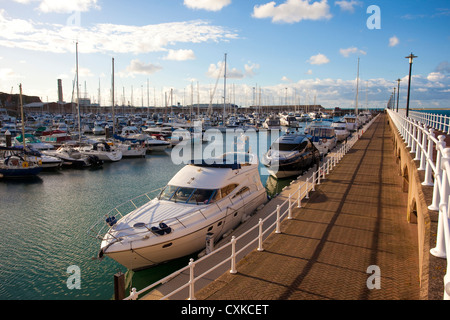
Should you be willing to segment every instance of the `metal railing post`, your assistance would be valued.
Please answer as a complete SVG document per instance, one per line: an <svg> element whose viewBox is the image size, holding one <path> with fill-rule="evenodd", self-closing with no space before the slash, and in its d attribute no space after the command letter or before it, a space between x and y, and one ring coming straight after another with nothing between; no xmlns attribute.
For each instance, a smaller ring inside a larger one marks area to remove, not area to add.
<svg viewBox="0 0 450 320"><path fill-rule="evenodd" d="M232 236L231 243L232 247L231 264L231 268L230 272L231 274L235 274L237 273L236 266L236 241L237 241L235 236Z"/></svg>
<svg viewBox="0 0 450 320"><path fill-rule="evenodd" d="M258 247L257 251L264 251L263 244L263 230L262 232L263 226L263 221L260 217L259 222L259 228L258 243Z"/></svg>
<svg viewBox="0 0 450 320"><path fill-rule="evenodd" d="M277 213L276 222L276 229L275 233L278 234L282 233L281 232L280 227L280 205L277 205L277 210L276 208Z"/></svg>
<svg viewBox="0 0 450 320"><path fill-rule="evenodd" d="M195 268L194 260L195 259L191 258L189 264L190 273L189 288L189 296L188 300L196 300L194 293L195 292L194 285L195 280L194 279L194 266Z"/></svg>

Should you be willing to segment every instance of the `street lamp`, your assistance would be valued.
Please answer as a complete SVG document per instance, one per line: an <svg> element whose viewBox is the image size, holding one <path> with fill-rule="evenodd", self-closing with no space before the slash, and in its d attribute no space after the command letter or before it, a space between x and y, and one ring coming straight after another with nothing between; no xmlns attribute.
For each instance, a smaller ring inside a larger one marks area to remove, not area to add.
<svg viewBox="0 0 450 320"><path fill-rule="evenodd" d="M401 78L397 79L398 84L397 97L397 110L396 110L398 114L399 99L400 87Z"/></svg>
<svg viewBox="0 0 450 320"><path fill-rule="evenodd" d="M406 113L406 117L408 117L409 113L409 107L410 93L411 79L412 67L413 59L418 57L416 56L414 56L412 52L409 56L405 57L405 58L409 59L410 68L409 69L409 80L408 87L407 100Z"/></svg>

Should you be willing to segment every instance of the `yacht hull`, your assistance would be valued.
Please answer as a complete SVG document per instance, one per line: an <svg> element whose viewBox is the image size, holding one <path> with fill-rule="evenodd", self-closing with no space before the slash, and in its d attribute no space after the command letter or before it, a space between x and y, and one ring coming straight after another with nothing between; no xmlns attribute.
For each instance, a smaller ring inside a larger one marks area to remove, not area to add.
<svg viewBox="0 0 450 320"><path fill-rule="evenodd" d="M198 252L206 248L206 237L213 236L216 242L226 233L235 228L241 223L244 216L253 213L259 206L267 201L265 188L252 195L248 202L236 209L231 206L224 206L220 213L214 214L209 218L188 228L174 230L169 234L159 236L148 239L143 235L140 239L130 242L124 250L113 251L113 246L110 247L106 246L101 249L99 256L105 255L131 270L138 270L147 268L172 260L184 257Z"/></svg>

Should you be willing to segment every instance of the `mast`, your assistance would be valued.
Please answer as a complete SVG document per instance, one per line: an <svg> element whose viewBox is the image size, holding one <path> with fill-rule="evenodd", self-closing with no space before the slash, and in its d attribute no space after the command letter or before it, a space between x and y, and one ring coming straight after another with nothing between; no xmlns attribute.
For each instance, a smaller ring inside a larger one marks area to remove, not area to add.
<svg viewBox="0 0 450 320"><path fill-rule="evenodd" d="M112 130L113 136L115 133L115 106L114 108L115 102L115 94L114 89L115 85L114 80L114 58L112 58L112 112L113 126Z"/></svg>
<svg viewBox="0 0 450 320"><path fill-rule="evenodd" d="M79 96L79 79L78 56L78 42L76 42L76 77L77 95L77 109L78 123L79 141L81 141L81 123L80 125L81 119L80 113Z"/></svg>
<svg viewBox="0 0 450 320"><path fill-rule="evenodd" d="M359 86L359 64L360 58L358 58L357 76L357 80L356 95L356 100L355 111L355 115L358 115L358 102Z"/></svg>
<svg viewBox="0 0 450 320"><path fill-rule="evenodd" d="M223 125L225 125L225 121L226 105L226 83L227 67L226 68L227 60L227 53L225 53L224 66L224 97L223 112L223 116L222 114L223 120Z"/></svg>
<svg viewBox="0 0 450 320"><path fill-rule="evenodd" d="M19 84L20 94L19 96L20 100L21 115L22 131L22 140L24 151L25 153L25 148L26 144L25 139L25 126L24 115L23 108L22 91L22 84Z"/></svg>

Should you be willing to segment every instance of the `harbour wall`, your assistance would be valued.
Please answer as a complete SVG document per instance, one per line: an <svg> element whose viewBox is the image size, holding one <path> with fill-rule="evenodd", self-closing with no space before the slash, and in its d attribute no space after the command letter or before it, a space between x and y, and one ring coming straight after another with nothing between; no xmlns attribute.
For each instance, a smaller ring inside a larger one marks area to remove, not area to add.
<svg viewBox="0 0 450 320"><path fill-rule="evenodd" d="M411 152L411 148L407 146L392 120L387 117L391 129L395 155L398 168L398 173L403 179L402 191L408 194L408 203L406 212L398 212L411 224L417 225L419 268L419 278L421 287L420 298L426 300L442 300L443 278L445 274L445 259L439 259L430 255L430 249L436 246L436 238L438 219L438 211L429 210L428 207L432 202L433 194L433 186L425 186L421 184L424 181L425 171L419 169L419 161L414 159L415 154Z"/></svg>

